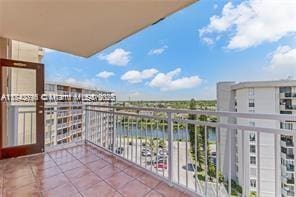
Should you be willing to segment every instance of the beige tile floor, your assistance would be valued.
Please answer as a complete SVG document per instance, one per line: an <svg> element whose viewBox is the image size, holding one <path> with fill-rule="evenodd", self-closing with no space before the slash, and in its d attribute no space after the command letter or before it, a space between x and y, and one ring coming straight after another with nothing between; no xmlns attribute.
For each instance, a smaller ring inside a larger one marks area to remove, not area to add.
<svg viewBox="0 0 296 197"><path fill-rule="evenodd" d="M61 149L41 154L4 160L0 160L0 197L16 196L20 197L43 196L71 197L86 196L93 197L97 196L102 197L113 197L119 196L138 197L145 196L150 197L165 196L169 197L190 196L187 192L169 186L164 182L157 178L148 174L141 169L136 167L132 164L121 160L109 154L102 149L89 145L78 145Z"/></svg>

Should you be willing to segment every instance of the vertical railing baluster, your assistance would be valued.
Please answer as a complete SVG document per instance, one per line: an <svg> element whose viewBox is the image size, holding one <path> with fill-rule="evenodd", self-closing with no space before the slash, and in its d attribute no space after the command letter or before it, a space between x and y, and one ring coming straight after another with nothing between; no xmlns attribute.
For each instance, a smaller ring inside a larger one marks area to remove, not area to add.
<svg viewBox="0 0 296 197"><path fill-rule="evenodd" d="M195 168L194 174L195 172L194 176L195 174L195 192L197 192L197 181L198 177L197 172L198 171L197 166L197 139L198 141L197 136L197 127L194 123L193 127L194 125L194 146L195 162L195 166L194 170Z"/></svg>
<svg viewBox="0 0 296 197"><path fill-rule="evenodd" d="M233 150L231 149L232 143L232 138L231 129L228 129L229 138L227 139L229 139L228 150L229 157L228 166L229 169L228 174L229 172L228 177L228 187L229 195L231 195L231 172L232 174L231 169L232 165L231 167L232 160L231 162L232 156L231 151Z"/></svg>
<svg viewBox="0 0 296 197"><path fill-rule="evenodd" d="M25 123L26 117L25 119L26 113L24 113L23 116L23 144L22 145L26 144L25 143L25 136L26 130ZM19 145L18 143L17 145Z"/></svg>
<svg viewBox="0 0 296 197"><path fill-rule="evenodd" d="M128 155L127 152L126 142L127 140L127 135L126 124L127 122L124 117L124 141L123 139L124 143L123 141L124 145L124 148L125 152L124 157L126 157L126 159Z"/></svg>
<svg viewBox="0 0 296 197"><path fill-rule="evenodd" d="M246 189L245 173L245 156L246 155L242 154L242 174L243 180L242 191L242 195L243 197L246 196L246 191L245 187ZM244 141L245 134L244 130L241 130L242 142L241 141L242 145L242 153L246 152L245 151L245 139Z"/></svg>
<svg viewBox="0 0 296 197"><path fill-rule="evenodd" d="M52 123L53 125L52 119L53 121L52 114L53 112L48 113L50 114L50 121L51 119L50 123L51 123L49 127L48 125L49 133L49 138L50 138L49 142L50 146L49 144L50 148L52 143L51 141L52 139L51 140L52 136ZM37 132L37 129L36 130Z"/></svg>
<svg viewBox="0 0 296 197"><path fill-rule="evenodd" d="M165 122L163 119L162 132L162 138L164 143L166 144L165 135ZM162 168L162 172L163 178L165 176L165 172L164 168Z"/></svg>
<svg viewBox="0 0 296 197"><path fill-rule="evenodd" d="M216 139L216 197L220 196L219 195L219 174L220 152L220 136L219 131L220 133L220 129L219 127L215 127Z"/></svg>
<svg viewBox="0 0 296 197"><path fill-rule="evenodd" d="M179 126L179 122L177 122L177 170L178 168L177 172L177 176L178 184L180 183L180 155L179 151L180 145L179 140L180 142L179 133L179 128L180 130Z"/></svg>
<svg viewBox="0 0 296 197"><path fill-rule="evenodd" d="M134 135L133 134L134 120L132 116L131 130L130 133L131 139L130 143L131 141L131 161L135 160L134 159L133 156L134 142Z"/></svg>
<svg viewBox="0 0 296 197"><path fill-rule="evenodd" d="M34 143L33 142L33 114L31 111L30 115L31 113L31 121L30 122L31 126L30 129L31 127L30 132L30 144ZM35 133L36 133L36 132L35 131Z"/></svg>
<svg viewBox="0 0 296 197"><path fill-rule="evenodd" d="M88 130L87 132L88 128L88 124L89 125L87 121L88 121L88 114L87 105L85 108L85 135L84 133L85 139L85 143L87 143L88 138L87 133L88 135Z"/></svg>
<svg viewBox="0 0 296 197"><path fill-rule="evenodd" d="M107 114L103 112L102 115L103 113L104 120L104 124L103 122L104 127L105 139L105 149L106 147L109 151L109 144L108 146L109 136L108 129L106 125L107 125L107 122L105 121L109 121L105 119L107 119L107 115L106 117Z"/></svg>
<svg viewBox="0 0 296 197"><path fill-rule="evenodd" d="M257 161L256 160L257 164L257 180L256 184L257 188L257 195L260 196L260 171L261 166L260 163L260 132L257 131L256 147Z"/></svg>
<svg viewBox="0 0 296 197"><path fill-rule="evenodd" d="M136 158L136 163L138 163L138 126L139 128L138 122L138 118L136 118L136 129L135 127L136 131L136 148L135 146L136 150L135 156Z"/></svg>
<svg viewBox="0 0 296 197"><path fill-rule="evenodd" d="M119 141L120 145L120 149L117 150L119 150L119 154L120 152L123 157L125 150L122 150L122 141L123 129L124 131L123 126L123 116L119 116L120 120L119 118L120 122L120 125L121 123L120 128L120 140L119 138L120 142Z"/></svg>
<svg viewBox="0 0 296 197"><path fill-rule="evenodd" d="M185 150L186 156L185 155L186 159L185 157L186 163L186 187L188 187L188 125L186 122L186 129L185 133L186 137L186 142L185 146L186 152Z"/></svg>
<svg viewBox="0 0 296 197"><path fill-rule="evenodd" d="M151 130L153 129L152 124L152 119L148 119L151 121L149 123L150 127L149 131L150 137L150 141L152 144L153 145L154 145L153 131ZM153 159L154 153L153 146L151 148L150 166L150 171L154 170L153 169L152 167L153 165Z"/></svg>
<svg viewBox="0 0 296 197"><path fill-rule="evenodd" d="M172 114L171 112L167 112L168 124L168 150L169 156L168 160L169 158L168 165L168 178L170 183L172 183L173 179L173 127Z"/></svg>
<svg viewBox="0 0 296 197"><path fill-rule="evenodd" d="M142 136L143 130L143 121L141 117L140 122L140 152L139 150L140 154L140 164L142 167L142 148L143 150L142 146L142 142L143 144L142 140L143 134Z"/></svg>
<svg viewBox="0 0 296 197"><path fill-rule="evenodd" d="M207 125L205 125L204 128L204 136L205 140L204 138L205 142L204 140L205 149L204 147L205 153L205 196L208 196L208 141L207 137L208 139L207 129Z"/></svg>
<svg viewBox="0 0 296 197"><path fill-rule="evenodd" d="M278 167L277 163L278 165L278 134L274 134L274 148L275 158L274 162L275 160L274 166L275 164L275 196L279 196L278 185L278 178L281 178L278 175L279 169L276 167ZM293 144L295 141L295 136L293 136Z"/></svg>
<svg viewBox="0 0 296 197"><path fill-rule="evenodd" d="M147 149L148 151L147 146L148 146L147 143L147 130L148 130L147 126L148 128L147 123L147 119L145 119L145 168L147 168Z"/></svg>
<svg viewBox="0 0 296 197"><path fill-rule="evenodd" d="M112 120L111 118L113 125L111 131L112 129L112 145L113 143L112 148L112 152L116 151L115 150L115 141L117 144L117 133L116 122L118 122L114 119L116 118L115 113L115 108L112 108ZM108 130L110 131L109 128Z"/></svg>
<svg viewBox="0 0 296 197"><path fill-rule="evenodd" d="M155 167L156 171L157 175L158 173L158 159L159 155L158 157L159 149L159 139L157 134L156 134L158 130L157 131L158 127L158 122L156 122L155 136L157 140L157 144L156 147L157 145L156 154L156 169ZM163 162L165 161L165 156L162 158L164 159Z"/></svg>

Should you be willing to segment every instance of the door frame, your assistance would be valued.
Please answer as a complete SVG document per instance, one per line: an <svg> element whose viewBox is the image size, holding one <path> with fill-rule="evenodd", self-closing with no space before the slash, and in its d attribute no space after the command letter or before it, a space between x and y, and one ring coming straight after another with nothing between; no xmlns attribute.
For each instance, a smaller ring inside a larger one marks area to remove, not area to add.
<svg viewBox="0 0 296 197"><path fill-rule="evenodd" d="M2 76L2 68L5 67L17 68L30 69L36 70L36 94L38 95L38 99L36 102L36 144L32 144L16 146L12 147L3 147L3 130L2 126L3 120L2 101L0 104L0 159L15 157L31 154L39 153L44 152L44 131L45 133L44 126L44 101L40 98L44 92L44 64L16 60L4 59L0 59L0 76ZM2 81L0 81L0 96L3 92L2 87Z"/></svg>

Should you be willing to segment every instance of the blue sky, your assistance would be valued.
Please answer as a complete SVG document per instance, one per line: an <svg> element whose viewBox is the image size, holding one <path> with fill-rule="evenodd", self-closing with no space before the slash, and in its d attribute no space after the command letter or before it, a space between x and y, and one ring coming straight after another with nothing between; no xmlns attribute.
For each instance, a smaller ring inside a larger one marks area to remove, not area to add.
<svg viewBox="0 0 296 197"><path fill-rule="evenodd" d="M290 76L296 76L296 13L296 3L286 3L281 4L269 0L231 1L211 1L201 0L193 5L178 12L155 25L147 28L89 58L83 58L60 52L47 50L43 59L45 66L47 81L65 82L95 87L99 89L114 91L120 100L171 100L196 98L197 99L216 99L216 83L220 81L238 81L284 79ZM273 9L277 9L277 14L273 13Z"/></svg>

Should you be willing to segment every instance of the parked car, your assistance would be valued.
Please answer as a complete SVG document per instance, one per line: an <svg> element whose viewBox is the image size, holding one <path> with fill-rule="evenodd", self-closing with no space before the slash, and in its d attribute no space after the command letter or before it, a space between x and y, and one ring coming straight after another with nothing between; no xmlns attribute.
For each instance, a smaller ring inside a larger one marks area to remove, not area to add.
<svg viewBox="0 0 296 197"><path fill-rule="evenodd" d="M158 155L168 155L168 150L166 149L162 149L158 150Z"/></svg>
<svg viewBox="0 0 296 197"><path fill-rule="evenodd" d="M153 166L155 167L153 168L160 169L158 168L163 169L167 169L167 164L166 160L162 160L162 162L158 161L160 162L156 162Z"/></svg>
<svg viewBox="0 0 296 197"><path fill-rule="evenodd" d="M155 159L156 161L159 160L167 160L167 157L169 156L165 155L157 155Z"/></svg>
<svg viewBox="0 0 296 197"><path fill-rule="evenodd" d="M120 147L116 149L115 152L117 154L122 154L124 152L124 148L122 147Z"/></svg>
<svg viewBox="0 0 296 197"><path fill-rule="evenodd" d="M216 152L212 152L210 158L211 162L215 165L216 165Z"/></svg>
<svg viewBox="0 0 296 197"><path fill-rule="evenodd" d="M149 155L149 158L152 154L150 150L151 149L143 148L141 152L142 156L144 156L148 157Z"/></svg>
<svg viewBox="0 0 296 197"><path fill-rule="evenodd" d="M108 147L108 149L112 151L113 149L113 144L109 144Z"/></svg>

